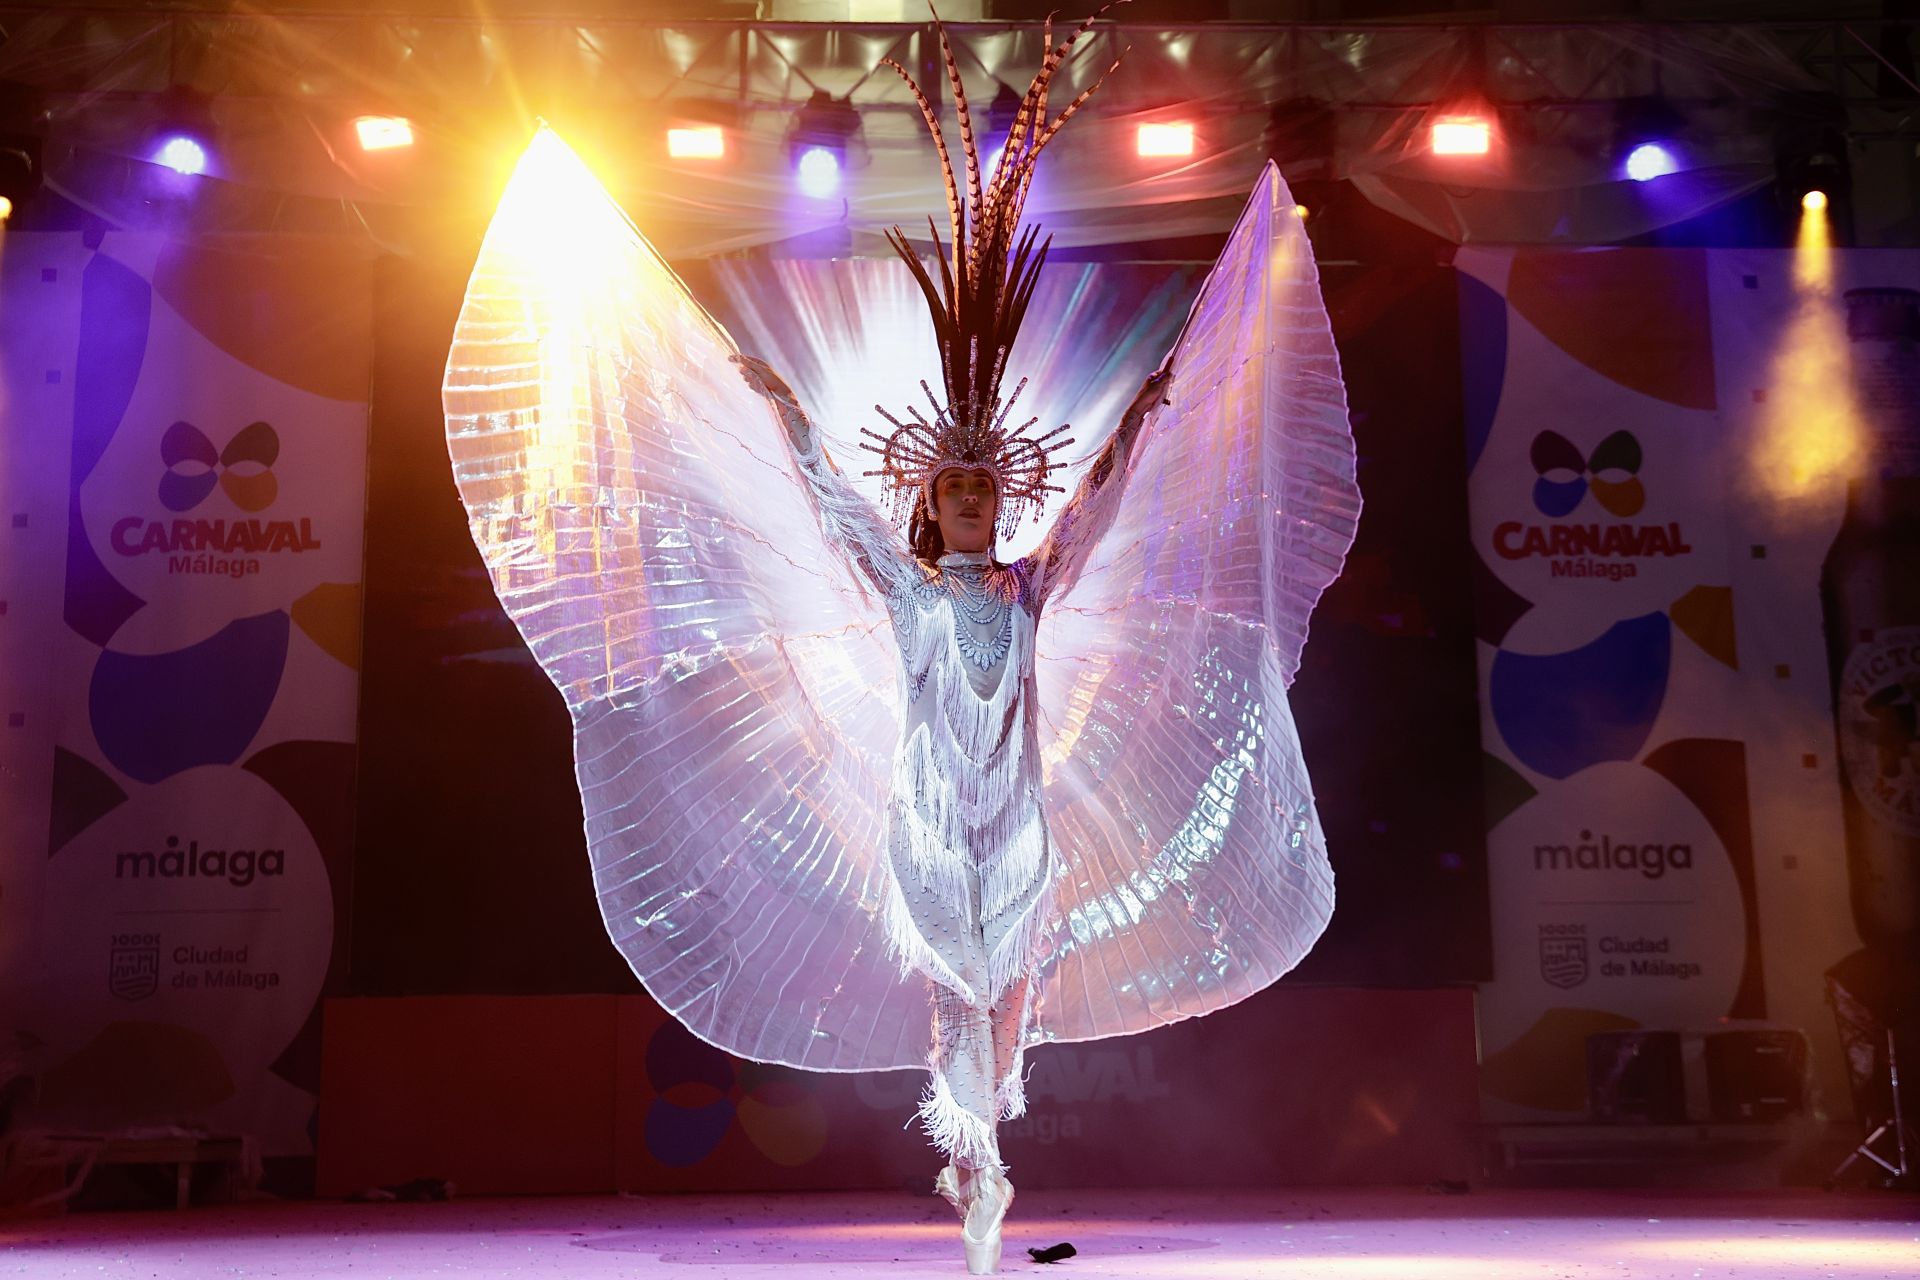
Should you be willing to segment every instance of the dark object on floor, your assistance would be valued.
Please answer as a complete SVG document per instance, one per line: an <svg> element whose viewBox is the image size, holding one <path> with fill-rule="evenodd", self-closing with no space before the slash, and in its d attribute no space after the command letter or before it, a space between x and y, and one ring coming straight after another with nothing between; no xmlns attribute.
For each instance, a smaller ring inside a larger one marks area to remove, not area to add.
<svg viewBox="0 0 1920 1280"><path fill-rule="evenodd" d="M1071 1243L1063 1242L1043 1249L1029 1248L1028 1252L1035 1263L1052 1263L1075 1256L1078 1252Z"/></svg>
<svg viewBox="0 0 1920 1280"><path fill-rule="evenodd" d="M437 1178L419 1178L407 1182L363 1189L345 1197L346 1201L352 1203L418 1202L447 1200L453 1197L457 1188L451 1180Z"/></svg>
<svg viewBox="0 0 1920 1280"><path fill-rule="evenodd" d="M1461 1179L1440 1178L1429 1183L1427 1187L1428 1192L1432 1194L1461 1195L1469 1194L1470 1188L1468 1181Z"/></svg>

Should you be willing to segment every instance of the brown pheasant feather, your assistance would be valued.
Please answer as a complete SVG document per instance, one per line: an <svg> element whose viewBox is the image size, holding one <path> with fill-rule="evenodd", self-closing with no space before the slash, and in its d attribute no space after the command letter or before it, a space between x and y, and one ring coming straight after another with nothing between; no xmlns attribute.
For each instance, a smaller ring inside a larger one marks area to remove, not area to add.
<svg viewBox="0 0 1920 1280"><path fill-rule="evenodd" d="M933 19L958 121L966 185L964 196L934 106L903 65L892 59L882 60L908 84L936 146L948 203L950 254L929 221L938 275L937 279L897 226L888 233L888 242L910 267L932 313L943 368L944 404L923 384L934 412L931 421L914 407L906 424L876 405L895 430L887 435L863 428L863 446L881 455L881 467L866 474L883 476L900 519L940 471L952 466L984 467L995 473L1003 532L1008 534L1025 514L1038 515L1046 493L1060 490L1048 481L1052 452L1069 443L1063 426L1033 438L1024 434L1036 419L1009 430L1005 423L1025 381L1003 402L999 393L1006 362L1050 246L1031 225L1022 231L1018 225L1040 152L1118 66L1119 60L1050 121L1047 108L1050 81L1080 39L1120 0L1114 0L1088 17L1055 46L1051 16L1042 30L1046 51L1041 68L1022 97L993 172L983 180L970 107L950 41L936 11Z"/></svg>

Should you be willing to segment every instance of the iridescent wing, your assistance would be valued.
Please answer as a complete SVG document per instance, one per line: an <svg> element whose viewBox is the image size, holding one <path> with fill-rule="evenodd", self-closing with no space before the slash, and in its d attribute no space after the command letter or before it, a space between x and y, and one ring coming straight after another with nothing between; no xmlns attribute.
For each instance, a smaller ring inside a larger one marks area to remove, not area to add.
<svg viewBox="0 0 1920 1280"><path fill-rule="evenodd" d="M1270 164L1200 293L1173 357L1172 401L1144 427L1113 519L1074 580L1047 604L1037 645L1050 829L1067 867L1054 951L1035 1036L1072 1041L1128 1033L1216 1010L1260 990L1296 964L1319 937L1333 909L1332 873L1286 695L1319 593L1337 576L1356 529L1360 504L1341 373L1309 243L1279 171Z"/></svg>
<svg viewBox="0 0 1920 1280"><path fill-rule="evenodd" d="M898 731L893 643L885 608L822 535L777 418L728 363L735 347L557 136L543 129L520 164L486 236L455 330L443 391L455 479L499 599L569 706L595 887L610 936L652 995L701 1037L743 1057L813 1069L862 1070L924 1065L931 1025L923 985L903 982L883 943L879 897L886 883L883 800Z"/></svg>

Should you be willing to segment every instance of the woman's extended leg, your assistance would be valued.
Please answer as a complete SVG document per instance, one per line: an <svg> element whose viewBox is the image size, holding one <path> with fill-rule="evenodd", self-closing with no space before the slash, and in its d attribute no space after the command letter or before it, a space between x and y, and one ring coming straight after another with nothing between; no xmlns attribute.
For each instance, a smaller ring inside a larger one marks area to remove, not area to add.
<svg viewBox="0 0 1920 1280"><path fill-rule="evenodd" d="M1002 1120L1018 1118L1025 1113L1026 1105L1023 1074L1024 1048L1029 1008L1029 980L1023 978L1010 984L990 1014L994 1053L995 1093L994 1097L995 1115Z"/></svg>
<svg viewBox="0 0 1920 1280"><path fill-rule="evenodd" d="M1000 1166L997 1138L999 1074L996 1070L996 1039L991 1015L937 984L933 992L934 1052L929 1083L919 1111L930 1138L961 1171Z"/></svg>
<svg viewBox="0 0 1920 1280"><path fill-rule="evenodd" d="M1005 1177L997 1142L997 1126L1004 1104L1007 1073L1001 1064L994 1012L979 1008L938 986L934 994L934 1048L930 1081L920 1112L931 1138L952 1160L936 1181L936 1189L961 1215L963 1241L970 1273L985 1274L997 1272L1001 1247L1001 1226L1013 1196L1012 1184Z"/></svg>

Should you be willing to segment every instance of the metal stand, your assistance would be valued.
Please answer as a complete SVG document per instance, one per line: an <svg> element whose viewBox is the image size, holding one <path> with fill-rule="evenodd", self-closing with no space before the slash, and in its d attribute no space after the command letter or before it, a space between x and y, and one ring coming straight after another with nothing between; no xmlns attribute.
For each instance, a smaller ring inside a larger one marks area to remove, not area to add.
<svg viewBox="0 0 1920 1280"><path fill-rule="evenodd" d="M1911 1149L1913 1136L1904 1118L1894 1035L1890 1028L1886 1033L1888 1071L1891 1089L1892 1116L1873 1130L1833 1172L1827 1184L1830 1189L1849 1168L1863 1158L1882 1168L1894 1180L1903 1181L1913 1178L1915 1173ZM1895 1159L1891 1161L1874 1148L1889 1133L1892 1138Z"/></svg>

